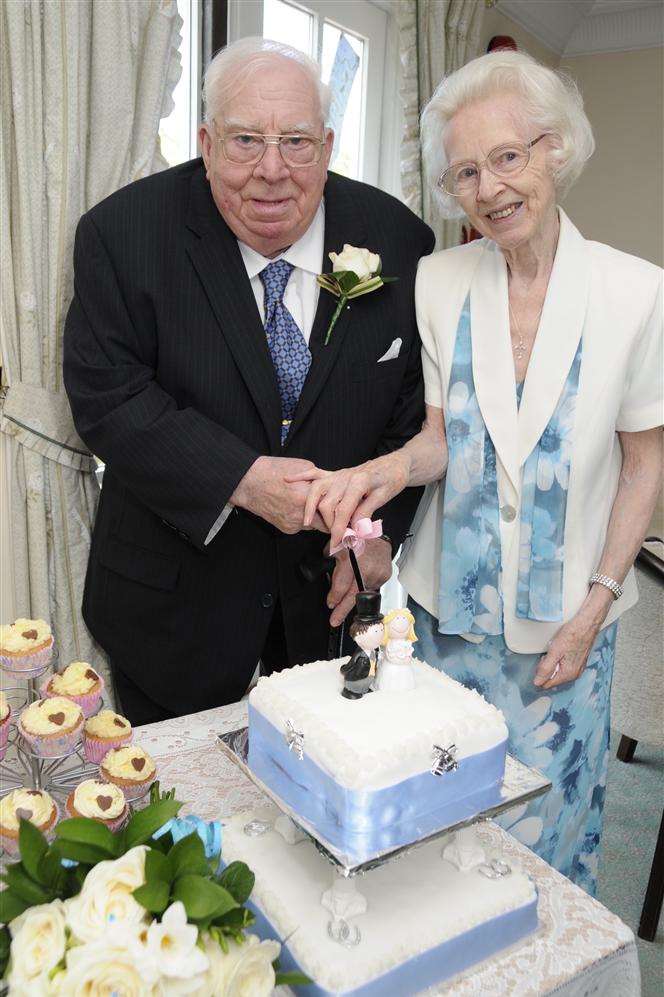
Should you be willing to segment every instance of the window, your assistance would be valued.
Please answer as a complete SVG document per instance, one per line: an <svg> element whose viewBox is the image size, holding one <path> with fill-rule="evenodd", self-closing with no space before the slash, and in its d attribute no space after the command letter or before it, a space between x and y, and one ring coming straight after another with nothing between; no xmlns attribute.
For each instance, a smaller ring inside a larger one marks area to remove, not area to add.
<svg viewBox="0 0 664 997"><path fill-rule="evenodd" d="M198 145L197 134L199 121L201 65L200 56L201 0L177 0L178 12L183 22L180 32L181 40L179 48L182 67L182 73L173 93L174 106L170 114L160 122L159 135L162 155L170 167L196 157Z"/></svg>
<svg viewBox="0 0 664 997"><path fill-rule="evenodd" d="M351 3L338 0L306 0L302 4L290 0L230 0L229 40L252 35L259 35L290 44L304 51L321 64L323 81L332 84L334 96L330 122L335 131L335 143L331 168L347 176L373 183L379 180L381 121L383 106L383 78L388 15L385 10L368 0L355 0Z"/></svg>

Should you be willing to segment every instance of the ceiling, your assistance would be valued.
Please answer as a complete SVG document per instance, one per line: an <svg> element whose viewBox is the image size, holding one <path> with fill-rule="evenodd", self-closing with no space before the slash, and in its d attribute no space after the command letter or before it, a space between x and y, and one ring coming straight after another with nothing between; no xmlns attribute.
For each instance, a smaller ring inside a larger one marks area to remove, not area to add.
<svg viewBox="0 0 664 997"><path fill-rule="evenodd" d="M506 15L519 24L559 55L574 55L631 50L664 45L664 5L661 0L495 0L495 5Z"/></svg>

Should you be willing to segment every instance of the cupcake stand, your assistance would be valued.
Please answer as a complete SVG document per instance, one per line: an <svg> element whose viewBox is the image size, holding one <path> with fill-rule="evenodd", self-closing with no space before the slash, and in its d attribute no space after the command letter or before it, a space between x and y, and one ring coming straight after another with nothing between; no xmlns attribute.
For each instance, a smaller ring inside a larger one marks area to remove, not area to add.
<svg viewBox="0 0 664 997"><path fill-rule="evenodd" d="M0 669L3 680L2 687L12 712L5 758L0 764L0 797L21 787L45 791L53 798L59 811L58 817L63 817L66 799L82 780L99 777L99 768L85 759L81 738L64 754L45 757L36 754L20 734L17 722L20 712L34 701L41 698L39 686L48 671L57 671L58 651L54 642L51 659L35 670L11 670L2 665ZM16 683L8 687L4 684L8 680ZM98 710L105 706L100 699Z"/></svg>

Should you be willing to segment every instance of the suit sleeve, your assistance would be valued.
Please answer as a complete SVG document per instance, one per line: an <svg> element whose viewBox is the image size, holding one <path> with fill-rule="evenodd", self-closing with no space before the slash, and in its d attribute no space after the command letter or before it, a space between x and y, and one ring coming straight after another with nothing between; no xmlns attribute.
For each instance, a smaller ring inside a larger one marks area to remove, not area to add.
<svg viewBox="0 0 664 997"><path fill-rule="evenodd" d="M402 447L421 430L424 417L424 390L420 338L414 335L400 394L387 427L378 445L376 456L391 452ZM406 489L375 513L375 518L383 519L383 531L391 539L394 555L405 539L423 493L423 487ZM432 252L435 244L434 233L425 226L425 233L420 244L419 258Z"/></svg>
<svg viewBox="0 0 664 997"><path fill-rule="evenodd" d="M94 454L101 458L130 491L168 525L173 527L203 551L206 539L221 510L243 476L259 455L242 441L192 407L178 408L176 402L156 381L157 341L156 330L136 327L127 308L112 262L93 219L85 214L77 227L74 254L74 297L67 316L64 339L64 381L78 433Z"/></svg>

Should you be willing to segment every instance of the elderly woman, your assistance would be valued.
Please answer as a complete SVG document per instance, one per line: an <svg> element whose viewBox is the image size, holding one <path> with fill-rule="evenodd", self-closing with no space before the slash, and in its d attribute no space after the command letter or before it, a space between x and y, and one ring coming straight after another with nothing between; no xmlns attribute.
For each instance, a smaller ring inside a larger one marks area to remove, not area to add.
<svg viewBox="0 0 664 997"><path fill-rule="evenodd" d="M337 541L348 522L375 511L404 486L430 483L417 515L413 538L400 560L400 580L409 594L422 657L482 694L503 711L510 729L510 752L546 773L554 788L505 822L514 834L591 894L595 890L608 752L610 690L618 616L638 599L632 566L646 531L661 481L662 367L662 282L659 268L609 247L585 240L556 203L559 197L579 175L595 144L575 86L523 54L500 52L478 58L441 82L422 118L423 143L441 206L449 216L464 214L484 239L421 259L415 289L426 389L426 421L421 433L400 451L335 474L318 471L310 489L308 518L318 507Z"/></svg>

